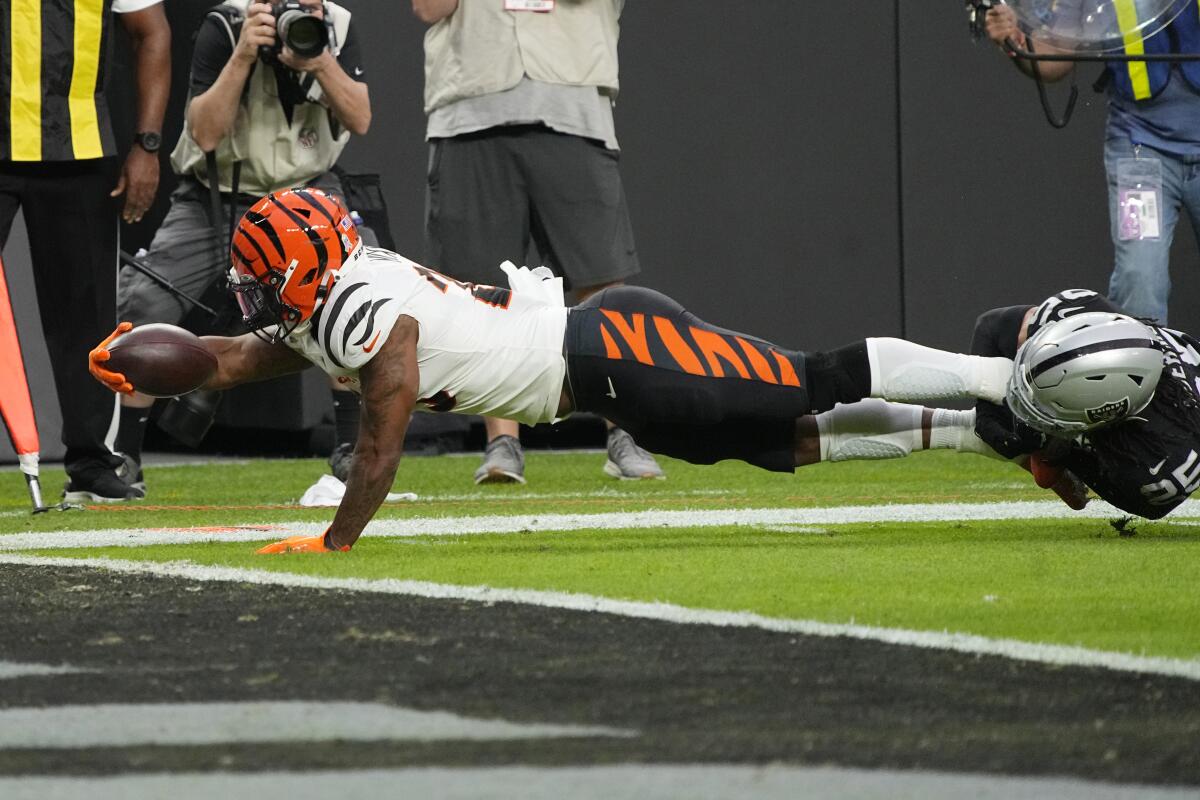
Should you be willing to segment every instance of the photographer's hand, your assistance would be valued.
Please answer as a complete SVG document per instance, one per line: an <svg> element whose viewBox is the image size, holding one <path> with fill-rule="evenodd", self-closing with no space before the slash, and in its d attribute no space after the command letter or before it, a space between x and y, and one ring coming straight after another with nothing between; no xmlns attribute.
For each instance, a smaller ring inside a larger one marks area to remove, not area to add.
<svg viewBox="0 0 1200 800"><path fill-rule="evenodd" d="M215 151L223 140L233 129L241 97L249 77L259 57L259 48L263 46L272 47L276 39L275 20L269 4L255 1L248 8L239 38L215 82L204 91L192 98L187 107L186 120L188 131L198 146L205 151Z"/></svg>
<svg viewBox="0 0 1200 800"><path fill-rule="evenodd" d="M1011 39L1020 49L1026 49L1027 42L1024 33L1018 28L1016 14L1009 5L1000 5L991 8L986 12L985 27L988 38L999 46L1004 47L1006 39Z"/></svg>
<svg viewBox="0 0 1200 800"><path fill-rule="evenodd" d="M272 47L276 40L275 18L270 5L266 3L254 2L248 7L246 17L233 56L236 59L248 65L252 64L257 60L260 47Z"/></svg>
<svg viewBox="0 0 1200 800"><path fill-rule="evenodd" d="M341 124L354 135L364 135L369 128L371 119L371 107L367 84L350 76L339 60L327 49L317 56L310 59L299 58L285 45L278 59L293 70L307 72L315 76L323 92L322 103L331 110ZM355 74L361 74L362 69L358 67Z"/></svg>
<svg viewBox="0 0 1200 800"><path fill-rule="evenodd" d="M290 48L285 45L279 54L279 61L286 66L297 72L306 72L312 74L319 79L322 73L328 70L330 66L337 66L336 59L327 48L316 56L309 58L297 56Z"/></svg>

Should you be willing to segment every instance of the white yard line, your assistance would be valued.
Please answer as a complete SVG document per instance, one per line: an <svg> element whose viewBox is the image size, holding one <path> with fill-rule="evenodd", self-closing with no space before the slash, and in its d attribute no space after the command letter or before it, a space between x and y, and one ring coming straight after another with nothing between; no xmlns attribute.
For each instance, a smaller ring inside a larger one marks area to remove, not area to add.
<svg viewBox="0 0 1200 800"><path fill-rule="evenodd" d="M1179 800L1196 797L1196 788L1107 783L1066 777L1018 777L984 774L862 769L827 766L810 767L776 764L761 766L729 765L620 764L590 767L576 766L429 767L394 769L246 773L189 773L80 777L24 776L0 778L0 795L8 800L203 800L214 798L254 798L258 800L374 800L385 797L489 798L522 798L526 800L671 800L682 797L712 799L753 797L762 800L790 800L797 797L852 798L859 800L891 800L898 797L918 797L927 800L1022 798L1026 800Z"/></svg>
<svg viewBox="0 0 1200 800"><path fill-rule="evenodd" d="M648 528L666 529L729 526L776 526L781 525L822 526L862 523L901 523L1041 519L1115 518L1126 515L1106 503L1094 501L1082 512L1072 512L1058 501L1001 503L881 505L810 508L754 508L711 510L657 510L634 512L499 515L456 517L418 517L403 519L376 519L368 525L363 535L374 537L401 537L522 533L594 529L617 530ZM128 547L162 544L265 541L285 535L316 535L328 527L325 521L285 521L256 524L194 528L131 528L82 531L32 532L0 535L0 551L73 548ZM1172 514L1171 521L1200 517L1200 501L1188 501Z"/></svg>
<svg viewBox="0 0 1200 800"><path fill-rule="evenodd" d="M356 741L480 741L582 737L636 737L638 731L610 727L511 722L503 719L470 718L444 711L425 711L369 702L269 701L263 702L154 703L70 705L0 709L0 749L72 749L106 747L165 746L198 746L229 743Z"/></svg>
<svg viewBox="0 0 1200 800"><path fill-rule="evenodd" d="M783 633L862 639L898 645L938 649L1051 664L1099 668L1139 673L1148 673L1200 680L1200 661L1140 656L1071 646L1033 643L960 633L915 630L766 617L755 613L698 609L663 603L629 601L576 593L454 585L394 579L373 580L325 577L264 570L196 565L185 562L141 562L99 558L80 559L0 554L0 564L97 568L125 574L140 574L202 581L235 582L317 589L327 589L492 603L510 603L609 614L681 624L708 625L761 629Z"/></svg>

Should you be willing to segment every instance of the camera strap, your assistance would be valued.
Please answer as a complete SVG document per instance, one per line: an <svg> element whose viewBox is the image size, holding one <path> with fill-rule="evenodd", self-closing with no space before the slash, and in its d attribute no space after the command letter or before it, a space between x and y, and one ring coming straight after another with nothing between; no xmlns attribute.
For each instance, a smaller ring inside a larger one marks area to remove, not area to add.
<svg viewBox="0 0 1200 800"><path fill-rule="evenodd" d="M215 151L210 150L205 152L205 158L210 200L210 225L213 229L218 259L216 263L221 265L225 256L223 252L220 221L223 216L220 195L219 174Z"/></svg>

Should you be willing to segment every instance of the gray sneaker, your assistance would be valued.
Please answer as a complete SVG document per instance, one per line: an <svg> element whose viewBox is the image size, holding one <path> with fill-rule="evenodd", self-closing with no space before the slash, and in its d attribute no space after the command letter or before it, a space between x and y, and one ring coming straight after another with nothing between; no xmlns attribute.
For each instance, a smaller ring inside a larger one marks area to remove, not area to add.
<svg viewBox="0 0 1200 800"><path fill-rule="evenodd" d="M335 447L328 460L332 475L344 483L347 483L353 459L354 443L344 442Z"/></svg>
<svg viewBox="0 0 1200 800"><path fill-rule="evenodd" d="M487 444L483 462L474 474L475 484L492 483L525 483L523 449L518 439L508 435L501 435Z"/></svg>
<svg viewBox="0 0 1200 800"><path fill-rule="evenodd" d="M608 459L603 468L606 475L623 480L652 479L664 479L665 475L651 454L636 444L631 435L619 428L614 427L608 431L607 442L607 453Z"/></svg>

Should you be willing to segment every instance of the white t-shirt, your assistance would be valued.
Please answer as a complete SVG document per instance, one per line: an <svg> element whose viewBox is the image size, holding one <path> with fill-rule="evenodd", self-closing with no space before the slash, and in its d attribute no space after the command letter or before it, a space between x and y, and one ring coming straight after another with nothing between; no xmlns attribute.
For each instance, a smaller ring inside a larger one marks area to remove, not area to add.
<svg viewBox="0 0 1200 800"><path fill-rule="evenodd" d="M433 410L486 415L533 424L555 420L566 370L563 348L567 309L507 289L460 283L382 248L364 248L363 253L340 270L338 281L316 314L284 340L288 345L354 391L359 391L358 371L380 351L401 314L414 318L419 324L417 351L420 401Z"/></svg>
<svg viewBox="0 0 1200 800"><path fill-rule="evenodd" d="M131 13L142 10L149 7L162 2L162 0L113 0L111 7L112 12L117 13Z"/></svg>

